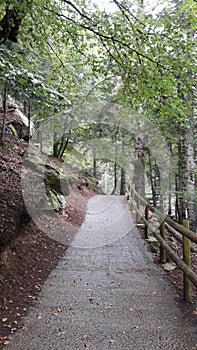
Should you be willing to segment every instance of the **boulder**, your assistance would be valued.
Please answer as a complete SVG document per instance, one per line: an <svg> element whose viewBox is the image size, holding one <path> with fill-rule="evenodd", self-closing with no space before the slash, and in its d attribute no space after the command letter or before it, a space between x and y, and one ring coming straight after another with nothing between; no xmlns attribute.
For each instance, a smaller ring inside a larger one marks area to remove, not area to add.
<svg viewBox="0 0 197 350"><path fill-rule="evenodd" d="M60 210L61 209L65 209L67 205L67 202L64 196L60 194L58 194L56 195L59 202L61 206Z"/></svg>
<svg viewBox="0 0 197 350"><path fill-rule="evenodd" d="M61 209L61 205L56 195L56 194L51 191L49 191L48 194L49 201L51 205L54 210L59 211Z"/></svg>
<svg viewBox="0 0 197 350"><path fill-rule="evenodd" d="M21 111L19 106L13 102L12 103L7 105L6 127L6 129L7 133L11 134L25 140L26 141L28 141L29 137L29 121L27 116ZM33 134L34 130L34 125L30 120L30 138ZM0 126L2 125L3 117L3 110L4 109L0 108Z"/></svg>
<svg viewBox="0 0 197 350"><path fill-rule="evenodd" d="M45 169L44 179L45 185L47 190L53 190L65 196L69 195L69 190L68 183L67 179L60 174L57 170L51 167L47 166L47 169Z"/></svg>
<svg viewBox="0 0 197 350"><path fill-rule="evenodd" d="M60 194L53 191L49 191L48 194L49 202L54 210L58 211L62 209L65 209L67 205L67 202L64 196Z"/></svg>

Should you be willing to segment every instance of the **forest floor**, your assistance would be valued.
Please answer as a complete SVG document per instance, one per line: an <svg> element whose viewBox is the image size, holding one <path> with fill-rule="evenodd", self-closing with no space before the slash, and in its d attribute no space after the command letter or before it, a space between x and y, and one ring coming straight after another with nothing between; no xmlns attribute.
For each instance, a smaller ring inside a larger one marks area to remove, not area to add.
<svg viewBox="0 0 197 350"><path fill-rule="evenodd" d="M65 253L67 246L52 239L46 234L41 231L29 217L24 204L23 199L20 182L20 174L22 167L22 162L27 143L12 136L8 136L5 140L4 144L0 146L0 233L5 232L11 237L12 232L17 230L16 238L7 243L5 247L0 247L0 350L6 343L9 336L18 330L22 325L22 317L26 315L30 306L37 296L44 282L50 273L55 267L60 259ZM83 185L80 191L76 185L69 188L72 199L68 204L63 215L61 211L56 214L63 225L66 223L72 223L76 228L80 226L84 219L87 203L90 198L95 195L95 192ZM53 221L50 215L45 214L43 218L45 225L53 225ZM55 160L56 166L58 161Z"/></svg>
<svg viewBox="0 0 197 350"><path fill-rule="evenodd" d="M29 217L26 211L23 199L20 183L20 175L23 157L27 144L23 141L10 136L6 138L4 146L0 145L0 230L0 234L4 229L9 234L18 227L20 228L16 238L9 243L5 249L1 249L0 256L0 350L8 341L9 335L17 331L22 325L22 317L26 315L32 303L36 300L44 282L57 264L59 260L65 253L67 246L55 241L42 232L33 222ZM66 221L79 227L83 221L85 216L85 211L88 200L96 194L84 185L80 190L75 186L70 188L70 191L73 196L72 202L66 207L66 215L63 216L61 212L57 213L62 221ZM197 300L197 288L192 288L192 297L193 303L185 305L182 301L182 293L183 287L182 274L177 268L174 271L166 273L169 280L175 288L176 294L175 301L192 322L196 322L197 312L197 304L193 301ZM197 254L191 256L193 266L197 267ZM46 215L44 219L48 225L53 225L50 216ZM155 254L155 260L158 264L158 254Z"/></svg>

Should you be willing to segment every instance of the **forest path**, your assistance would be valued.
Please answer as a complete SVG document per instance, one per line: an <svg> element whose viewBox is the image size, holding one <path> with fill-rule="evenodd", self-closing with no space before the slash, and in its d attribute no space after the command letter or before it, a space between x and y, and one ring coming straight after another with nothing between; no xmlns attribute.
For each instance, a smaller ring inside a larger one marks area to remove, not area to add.
<svg viewBox="0 0 197 350"><path fill-rule="evenodd" d="M24 329L17 332L6 347L7 350L76 350L80 349L99 350L115 349L120 350L165 349L174 350L192 350L197 342L194 334L187 324L180 310L176 307L173 297L173 291L169 285L161 268L155 265L151 255L132 222L125 198L120 196L94 196L89 202L85 220L56 269L52 272L45 284L37 300L24 321Z"/></svg>

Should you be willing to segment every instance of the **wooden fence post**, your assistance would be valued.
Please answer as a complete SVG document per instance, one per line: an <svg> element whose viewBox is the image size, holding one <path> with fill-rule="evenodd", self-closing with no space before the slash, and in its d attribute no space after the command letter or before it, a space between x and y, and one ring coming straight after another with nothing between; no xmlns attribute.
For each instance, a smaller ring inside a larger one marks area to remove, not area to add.
<svg viewBox="0 0 197 350"><path fill-rule="evenodd" d="M161 244L160 245L160 263L166 263L166 252L164 248L163 248ZM165 224L163 220L160 225L160 233L161 237L165 240ZM162 207L160 207L160 210L163 214L164 212L164 208Z"/></svg>
<svg viewBox="0 0 197 350"><path fill-rule="evenodd" d="M147 205L145 208L145 218L148 222L149 214L149 209ZM148 226L145 222L145 239L148 239L149 235L148 230Z"/></svg>
<svg viewBox="0 0 197 350"><path fill-rule="evenodd" d="M162 245L160 243L160 263L162 263L162 264L166 262L166 252ZM165 224L163 221L160 225L160 234L163 239L165 239Z"/></svg>
<svg viewBox="0 0 197 350"><path fill-rule="evenodd" d="M190 241L188 237L183 236L183 259L186 265L190 267L191 266L190 251ZM184 285L184 301L187 302L191 302L191 283L187 276L184 274L183 273ZM182 221L184 227L189 229L189 221L190 220L186 219Z"/></svg>

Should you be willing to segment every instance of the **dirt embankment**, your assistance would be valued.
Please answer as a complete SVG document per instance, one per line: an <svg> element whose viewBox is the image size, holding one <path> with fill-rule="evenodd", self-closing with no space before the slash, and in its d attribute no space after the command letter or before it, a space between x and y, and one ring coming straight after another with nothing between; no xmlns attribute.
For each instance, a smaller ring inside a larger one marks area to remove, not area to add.
<svg viewBox="0 0 197 350"><path fill-rule="evenodd" d="M27 313L29 307L36 298L44 282L51 271L65 252L67 245L59 243L58 241L54 240L40 230L31 219L24 204L21 186L21 172L23 164L23 159L27 145L27 143L13 136L8 136L0 146L0 311L1 315L0 322L0 349L6 344L8 336L22 326L21 317ZM88 187L88 180L80 181L79 185L77 178L75 183L72 178L72 184L69 185L69 195L66 199L66 207L55 214L60 224L70 223L76 227L80 226L84 219L87 201L91 197L96 193ZM44 214L42 218L44 223L53 230L57 230L57 227L53 227L54 222L50 212ZM50 156L49 163L58 166L58 161Z"/></svg>

